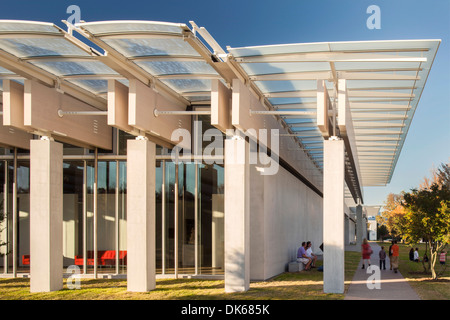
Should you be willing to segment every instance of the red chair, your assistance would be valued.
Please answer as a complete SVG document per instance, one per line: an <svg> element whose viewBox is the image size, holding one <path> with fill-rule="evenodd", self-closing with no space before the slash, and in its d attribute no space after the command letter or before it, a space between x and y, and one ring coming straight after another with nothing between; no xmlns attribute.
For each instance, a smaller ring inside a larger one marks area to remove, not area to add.
<svg viewBox="0 0 450 320"><path fill-rule="evenodd" d="M23 255L22 258L22 265L30 265L30 255Z"/></svg>

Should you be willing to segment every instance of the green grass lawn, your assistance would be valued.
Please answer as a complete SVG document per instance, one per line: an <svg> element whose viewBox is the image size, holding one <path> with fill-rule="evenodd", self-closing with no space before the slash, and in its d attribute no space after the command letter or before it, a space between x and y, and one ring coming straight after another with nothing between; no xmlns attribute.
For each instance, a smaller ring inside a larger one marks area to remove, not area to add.
<svg viewBox="0 0 450 320"><path fill-rule="evenodd" d="M174 279L158 279L156 289L147 293L135 293L127 292L126 285L126 280L114 279L81 279L81 289L75 290L69 290L64 279L64 290L47 293L29 293L29 279L24 278L6 279L0 279L0 300L7 300L340 300L344 299L344 294L323 294L323 273L313 268L310 272L284 273L266 281L256 281L251 283L250 290L244 293L224 293L224 280ZM423 269L422 264L409 261L409 247L400 243L400 261L399 270L423 300L450 300L450 267L439 281L431 281L431 275L422 273ZM345 255L345 289L347 289L353 277L361 257L360 253L347 251ZM419 243L419 253L423 255L424 245ZM384 243L379 243L387 248L390 244ZM318 261L318 266L322 265L322 261Z"/></svg>
<svg viewBox="0 0 450 320"><path fill-rule="evenodd" d="M450 266L448 266L444 274L439 280L435 281L431 280L431 274L423 274L424 269L421 262L417 263L409 260L409 251L411 247L415 248L419 248L419 253L422 258L425 251L425 243L420 243L420 244L409 246L405 244L399 244L400 252L400 259L399 270L405 279L407 279L412 288L417 292L421 299L426 300L450 300ZM379 246L383 245L387 251L390 243L379 243ZM441 266L438 261L436 264L436 271L440 270ZM447 260L447 264L450 264L449 260ZM448 253L446 258L448 259Z"/></svg>
<svg viewBox="0 0 450 320"><path fill-rule="evenodd" d="M147 293L132 293L126 291L126 280L112 279L81 279L81 289L75 290L69 290L64 279L64 289L60 291L47 293L29 293L29 279L20 278L10 279L0 279L0 299L5 300L48 300L130 300L134 299L143 300L275 300L340 300L344 298L344 294L323 294L323 273L312 268L312 271L292 273L284 273L269 280L265 281L251 282L250 290L244 293L224 293L224 280L173 279L158 279L156 289ZM346 252L345 283L346 288L348 287L360 260L360 252ZM322 265L322 261L318 261L318 266Z"/></svg>

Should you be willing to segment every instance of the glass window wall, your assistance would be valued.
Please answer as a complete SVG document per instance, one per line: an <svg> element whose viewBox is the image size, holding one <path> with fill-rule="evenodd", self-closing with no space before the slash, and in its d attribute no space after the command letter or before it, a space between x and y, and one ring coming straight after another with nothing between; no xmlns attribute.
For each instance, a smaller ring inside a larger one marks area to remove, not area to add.
<svg viewBox="0 0 450 320"><path fill-rule="evenodd" d="M157 274L166 274L170 275L187 274L215 275L223 273L223 241L224 229L223 167L218 165L208 165L204 163L187 162L175 164L167 153L167 149L158 147L158 159L156 163L156 218L156 262ZM63 165L63 261L64 268L74 265L79 266L83 274L126 274L127 256L127 223L126 200L127 192L126 161L120 156L100 156L96 166L94 155L66 144ZM30 258L30 168L28 155L23 153L14 161L14 153L1 148L0 173L0 244L0 273L29 273ZM121 146L118 150L123 154L127 139L123 139Z"/></svg>

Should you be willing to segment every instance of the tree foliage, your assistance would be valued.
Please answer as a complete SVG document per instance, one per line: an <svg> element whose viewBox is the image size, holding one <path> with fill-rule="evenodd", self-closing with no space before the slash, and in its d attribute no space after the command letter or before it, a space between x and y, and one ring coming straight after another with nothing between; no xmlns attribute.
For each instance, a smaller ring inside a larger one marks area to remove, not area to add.
<svg viewBox="0 0 450 320"><path fill-rule="evenodd" d="M420 242L422 240L426 242L427 246L426 252L430 252L429 267L433 279L437 279L439 275L435 269L436 261L441 250L450 243L450 163L442 164L437 169L433 169L430 178L425 177L423 181L417 189L413 189L409 192L404 192L400 195L393 194L389 194L381 217L379 223L386 226L393 238L399 236L408 243L412 244ZM427 270L425 263L423 268Z"/></svg>
<svg viewBox="0 0 450 320"><path fill-rule="evenodd" d="M376 217L377 221L380 226L385 226L389 235L393 238L398 237L399 233L399 222L405 213L404 209L402 205L403 196L401 195L390 193L387 197L387 199L383 207L380 215Z"/></svg>
<svg viewBox="0 0 450 320"><path fill-rule="evenodd" d="M431 257L430 266L433 280L437 278L435 266L439 252L449 243L450 227L450 189L443 185L432 184L431 187L423 189L413 189L411 192L403 194L403 200L402 204L406 212L399 221L398 225L398 229L404 240L408 243L416 243L422 240L427 242Z"/></svg>

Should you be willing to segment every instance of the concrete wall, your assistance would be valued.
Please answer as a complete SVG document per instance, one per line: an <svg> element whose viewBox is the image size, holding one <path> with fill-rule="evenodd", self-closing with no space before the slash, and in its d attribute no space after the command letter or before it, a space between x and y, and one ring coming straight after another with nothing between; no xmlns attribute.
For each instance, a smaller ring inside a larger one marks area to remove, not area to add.
<svg viewBox="0 0 450 320"><path fill-rule="evenodd" d="M281 167L276 175L262 176L252 165L250 177L250 206L250 247L250 258L251 280L264 280L286 271L288 263L296 259L297 250L303 241L312 241L313 252L322 253L319 247L322 242L322 224L323 218L322 213L323 199L285 169Z"/></svg>

